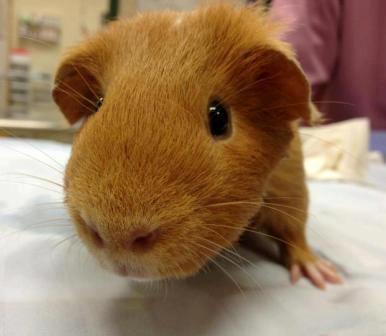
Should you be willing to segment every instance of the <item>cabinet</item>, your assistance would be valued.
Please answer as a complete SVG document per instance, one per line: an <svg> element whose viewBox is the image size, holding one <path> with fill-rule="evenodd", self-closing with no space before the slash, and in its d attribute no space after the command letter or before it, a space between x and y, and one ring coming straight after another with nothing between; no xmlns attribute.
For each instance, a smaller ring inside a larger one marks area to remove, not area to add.
<svg viewBox="0 0 386 336"><path fill-rule="evenodd" d="M7 80L8 58L10 39L10 21L11 13L10 13L12 2L11 0L0 0L0 117L4 117L6 113L8 97L8 84Z"/></svg>

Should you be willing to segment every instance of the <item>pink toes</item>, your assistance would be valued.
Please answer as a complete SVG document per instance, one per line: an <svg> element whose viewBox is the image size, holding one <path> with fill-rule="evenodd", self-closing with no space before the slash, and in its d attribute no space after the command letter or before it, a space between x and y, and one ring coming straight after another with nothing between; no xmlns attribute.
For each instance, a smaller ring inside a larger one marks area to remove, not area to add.
<svg viewBox="0 0 386 336"><path fill-rule="evenodd" d="M324 290L326 286L326 280L318 267L318 263L307 263L304 267L304 275L312 282L314 286L320 289Z"/></svg>
<svg viewBox="0 0 386 336"><path fill-rule="evenodd" d="M339 274L336 268L331 264L323 260L319 260L317 263L318 267L320 271L323 275L327 282L334 284L341 284L343 281L343 279Z"/></svg>
<svg viewBox="0 0 386 336"><path fill-rule="evenodd" d="M322 259L318 259L313 262L308 262L302 265L298 264L293 264L290 270L290 274L291 282L295 283L303 276L309 279L312 284L316 287L323 290L326 288L327 283L335 284L339 284L343 282L342 277L338 273L335 267L330 263Z"/></svg>
<svg viewBox="0 0 386 336"><path fill-rule="evenodd" d="M302 275L301 269L299 265L297 264L295 264L291 267L290 274L291 283L294 284L298 282Z"/></svg>

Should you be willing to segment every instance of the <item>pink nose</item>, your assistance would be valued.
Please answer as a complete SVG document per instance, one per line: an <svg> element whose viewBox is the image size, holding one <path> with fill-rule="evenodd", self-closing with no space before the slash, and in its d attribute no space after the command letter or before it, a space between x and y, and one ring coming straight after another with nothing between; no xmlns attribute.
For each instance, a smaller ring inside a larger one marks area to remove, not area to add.
<svg viewBox="0 0 386 336"><path fill-rule="evenodd" d="M135 252L145 252L151 249L154 245L159 235L157 230L150 231L146 230L137 230L130 236L128 242L127 240L126 247L130 250L131 250Z"/></svg>

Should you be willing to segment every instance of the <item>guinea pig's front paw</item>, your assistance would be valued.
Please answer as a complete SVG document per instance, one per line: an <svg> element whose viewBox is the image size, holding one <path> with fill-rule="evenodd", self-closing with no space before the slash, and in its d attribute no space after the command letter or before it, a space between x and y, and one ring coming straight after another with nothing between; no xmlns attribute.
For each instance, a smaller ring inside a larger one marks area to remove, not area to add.
<svg viewBox="0 0 386 336"><path fill-rule="evenodd" d="M302 276L306 278L316 287L320 289L325 289L327 283L336 284L340 284L343 282L343 278L339 274L336 268L333 264L328 261L321 258L316 258L310 262L310 260L302 262L303 261L298 261L294 263L290 266L290 275L291 281L294 285Z"/></svg>

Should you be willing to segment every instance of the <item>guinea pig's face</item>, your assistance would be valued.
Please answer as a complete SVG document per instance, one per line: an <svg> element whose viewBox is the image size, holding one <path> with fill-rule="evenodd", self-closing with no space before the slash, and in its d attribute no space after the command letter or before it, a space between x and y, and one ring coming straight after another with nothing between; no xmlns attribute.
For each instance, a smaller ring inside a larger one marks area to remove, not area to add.
<svg viewBox="0 0 386 336"><path fill-rule="evenodd" d="M221 251L236 242L251 219L259 209L262 192L271 171L285 154L292 135L291 122L301 117L307 118L309 93L304 77L283 46L272 37L272 29L263 15L248 9L237 9L227 6L215 6L184 14L168 13L144 15L129 21L118 22L83 44L65 59L58 72L54 98L71 123L84 116L84 122L75 140L65 175L66 202L80 238L104 266L118 273L144 279L179 278L193 274Z"/></svg>

